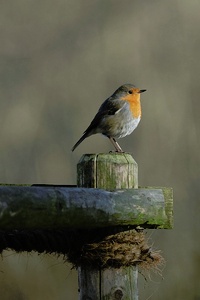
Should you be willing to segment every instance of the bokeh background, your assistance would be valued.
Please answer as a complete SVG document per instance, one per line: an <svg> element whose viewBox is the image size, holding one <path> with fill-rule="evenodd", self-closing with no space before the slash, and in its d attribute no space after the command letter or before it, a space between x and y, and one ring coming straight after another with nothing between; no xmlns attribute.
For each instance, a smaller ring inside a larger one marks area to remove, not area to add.
<svg viewBox="0 0 200 300"><path fill-rule="evenodd" d="M196 0L191 1L171 0L166 1L148 0L71 1L67 0L17 0L0 2L0 173L0 183L33 183L76 184L76 164L83 153L106 152L112 149L110 142L99 135L93 136L84 141L72 155L71 148L86 128L102 102L115 91L117 87L124 83L132 83L148 91L142 95L143 118L137 130L130 136L119 141L122 148L132 153L139 166L139 184L145 186L169 186L174 188L174 218L175 222L173 230L155 230L149 233L153 247L162 251L166 264L161 276L140 276L140 299L173 299L200 300L200 210L199 199L200 161L199 157L200 147L199 131L200 119L200 2ZM0 260L0 287L2 300L15 299L60 299L77 299L77 273L60 257L32 254L16 254L6 250Z"/></svg>

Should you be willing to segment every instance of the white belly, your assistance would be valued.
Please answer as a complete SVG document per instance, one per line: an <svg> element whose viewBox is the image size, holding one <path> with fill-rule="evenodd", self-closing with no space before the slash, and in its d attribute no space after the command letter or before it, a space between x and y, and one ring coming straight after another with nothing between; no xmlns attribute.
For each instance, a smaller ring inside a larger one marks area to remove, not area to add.
<svg viewBox="0 0 200 300"><path fill-rule="evenodd" d="M138 125L140 121L141 118L139 116L138 118L134 118L133 120L133 118L127 122L122 125L120 123L119 126L118 130L116 130L116 133L114 137L117 138L122 138L126 136L131 134L135 129Z"/></svg>

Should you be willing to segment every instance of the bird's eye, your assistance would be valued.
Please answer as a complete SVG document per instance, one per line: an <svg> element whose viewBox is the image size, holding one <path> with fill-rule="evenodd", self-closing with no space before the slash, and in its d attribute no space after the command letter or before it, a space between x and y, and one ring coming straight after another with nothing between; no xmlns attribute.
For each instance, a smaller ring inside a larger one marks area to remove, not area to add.
<svg viewBox="0 0 200 300"><path fill-rule="evenodd" d="M133 93L132 90L129 90L128 93L131 94Z"/></svg>

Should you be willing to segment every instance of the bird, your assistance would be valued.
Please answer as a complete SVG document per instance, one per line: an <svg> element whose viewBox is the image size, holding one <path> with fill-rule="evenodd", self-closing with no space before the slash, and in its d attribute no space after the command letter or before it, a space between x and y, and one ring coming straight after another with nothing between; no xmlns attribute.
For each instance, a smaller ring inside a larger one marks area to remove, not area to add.
<svg viewBox="0 0 200 300"><path fill-rule="evenodd" d="M135 85L131 84L123 84L108 98L103 102L94 118L93 119L90 124L81 137L72 148L72 152L77 148L80 143L88 137L94 134L100 133L109 138L114 147L116 152L124 152L116 140L124 137L131 134L137 127L141 119L141 111L140 94L146 91L145 89L138 89Z"/></svg>

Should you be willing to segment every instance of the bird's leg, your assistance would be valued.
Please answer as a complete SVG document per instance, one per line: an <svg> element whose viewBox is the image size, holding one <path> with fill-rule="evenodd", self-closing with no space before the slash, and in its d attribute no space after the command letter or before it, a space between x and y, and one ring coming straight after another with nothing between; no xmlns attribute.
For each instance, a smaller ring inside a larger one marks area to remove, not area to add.
<svg viewBox="0 0 200 300"><path fill-rule="evenodd" d="M109 138L110 140L114 147L115 147L116 151L116 152L120 152L123 153L124 152L120 146L116 141L114 138L110 137Z"/></svg>

